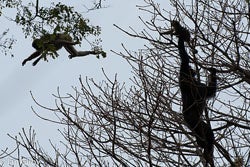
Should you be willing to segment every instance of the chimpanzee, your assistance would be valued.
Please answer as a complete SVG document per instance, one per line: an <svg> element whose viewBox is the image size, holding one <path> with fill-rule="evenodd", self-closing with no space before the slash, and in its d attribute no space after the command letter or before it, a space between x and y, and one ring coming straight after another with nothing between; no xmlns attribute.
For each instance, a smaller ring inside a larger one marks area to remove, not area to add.
<svg viewBox="0 0 250 167"><path fill-rule="evenodd" d="M174 29L174 34L179 38L178 42L178 46L179 54L181 58L181 64L179 78L179 84L181 92L182 97L183 111L184 119L190 129L195 135L198 145L204 149L203 155L208 165L209 162L210 166L214 166L213 161L213 151L214 135L212 130L210 126L202 120L202 114L206 104L206 100L216 95L216 69L212 68L208 69L210 72L208 86L204 84L199 82L195 77L195 71L190 67L189 62L189 56L185 49L184 42L190 42L190 34L188 30L180 25L178 21L173 21L172 26Z"/></svg>

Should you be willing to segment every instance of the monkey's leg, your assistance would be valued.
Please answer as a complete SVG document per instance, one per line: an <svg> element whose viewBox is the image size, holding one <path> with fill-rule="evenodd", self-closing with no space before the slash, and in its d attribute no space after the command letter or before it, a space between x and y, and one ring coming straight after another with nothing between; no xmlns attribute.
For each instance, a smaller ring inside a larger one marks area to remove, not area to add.
<svg viewBox="0 0 250 167"><path fill-rule="evenodd" d="M206 148L204 148L204 153L203 153L205 158L207 162L208 163L209 163L211 167L214 167L213 155L214 147L214 143L215 137L214 139L214 134L211 128L208 124L205 124L204 126L204 130L206 138Z"/></svg>
<svg viewBox="0 0 250 167"><path fill-rule="evenodd" d="M42 56L41 56L37 58L32 64L34 66L44 57Z"/></svg>
<svg viewBox="0 0 250 167"><path fill-rule="evenodd" d="M42 52L43 51L36 51L33 53L27 58L22 62L22 66L23 66L27 63L26 62L31 60L39 56Z"/></svg>
<svg viewBox="0 0 250 167"><path fill-rule="evenodd" d="M214 135L212 130L208 124L203 121L202 121L198 123L196 128L194 130L196 134L197 143L200 147L204 149L203 155L204 159L205 157L206 163L209 163L211 167L214 167L213 156L214 139Z"/></svg>
<svg viewBox="0 0 250 167"><path fill-rule="evenodd" d="M78 54L78 53L76 49L71 45L65 45L64 47L70 55L69 56L70 60L72 57L76 57L74 56Z"/></svg>
<svg viewBox="0 0 250 167"><path fill-rule="evenodd" d="M58 39L50 43L55 44L60 44L64 46L69 45L73 45L80 44L80 42L75 42L62 39Z"/></svg>
<svg viewBox="0 0 250 167"><path fill-rule="evenodd" d="M74 57L85 56L91 54L95 54L95 51L78 51L71 45L67 45L65 46L64 46L66 50L70 53L69 57L70 59Z"/></svg>

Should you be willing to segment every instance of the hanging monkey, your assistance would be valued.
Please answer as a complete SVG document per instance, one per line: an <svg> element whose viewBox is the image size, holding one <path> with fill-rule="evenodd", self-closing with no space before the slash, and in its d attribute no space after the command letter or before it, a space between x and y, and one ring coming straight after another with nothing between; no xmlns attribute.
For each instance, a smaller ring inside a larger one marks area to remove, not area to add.
<svg viewBox="0 0 250 167"><path fill-rule="evenodd" d="M32 46L37 50L27 58L22 62L23 67L26 63L26 62L34 59L37 58L33 63L33 67L34 66L43 58L45 58L47 53L53 53L58 56L57 51L63 47L65 48L70 55L69 56L70 59L74 57L86 56L90 54L99 55L100 53L103 57L107 57L106 56L105 52L101 51L94 50L92 51L77 51L74 47L73 45L80 44L80 42L74 42L70 35L66 34L46 34L41 37L41 38L33 40Z"/></svg>
<svg viewBox="0 0 250 167"><path fill-rule="evenodd" d="M213 158L214 135L212 130L209 124L208 124L202 120L202 115L206 104L206 100L210 98L215 96L216 92L217 79L216 78L216 69L212 68L209 69L210 73L208 85L201 83L195 78L195 74L194 70L190 67L189 62L190 58L185 49L184 42L190 42L190 34L188 30L180 25L178 21L173 21L172 24L173 29L173 33L179 38L178 43L178 47L179 53L181 60L181 64L179 78L179 84L181 92L182 97L182 101L183 107L182 112L184 116L184 119L191 131L194 132L195 138L196 136L197 143L200 147L204 149L203 156L206 160L206 164L210 164L211 167L214 167Z"/></svg>

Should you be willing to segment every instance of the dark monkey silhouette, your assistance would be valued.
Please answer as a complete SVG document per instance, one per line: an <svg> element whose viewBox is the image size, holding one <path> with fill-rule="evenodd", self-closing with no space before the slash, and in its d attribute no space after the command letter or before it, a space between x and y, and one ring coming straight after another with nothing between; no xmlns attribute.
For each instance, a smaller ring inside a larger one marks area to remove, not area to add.
<svg viewBox="0 0 250 167"><path fill-rule="evenodd" d="M94 55L101 54L102 54L103 57L105 57L105 52L101 51L77 51L74 47L73 45L79 44L79 42L74 42L70 35L61 33L63 34L48 34L44 35L40 38L33 41L32 46L37 50L27 58L22 62L23 67L26 63L26 62L31 60L37 58L33 63L33 67L34 66L43 58L45 58L47 53L53 53L58 56L57 51L57 50L62 49L60 48L64 47L70 55L69 54L69 58L77 57L81 56L85 56L91 54L96 54Z"/></svg>
<svg viewBox="0 0 250 167"><path fill-rule="evenodd" d="M212 130L209 124L208 124L202 120L202 115L206 104L206 100L216 95L216 69L212 68L208 69L210 73L208 85L201 83L195 78L195 74L194 70L190 67L189 62L189 56L185 49L184 42L190 42L190 36L189 31L180 25L178 21L173 21L172 24L174 31L173 33L179 38L178 42L178 46L179 54L181 58L181 62L179 78L179 84L181 92L182 97L183 111L184 119L190 129L195 135L198 145L204 149L203 156L205 159L207 165L214 166L213 159L213 151L214 135Z"/></svg>

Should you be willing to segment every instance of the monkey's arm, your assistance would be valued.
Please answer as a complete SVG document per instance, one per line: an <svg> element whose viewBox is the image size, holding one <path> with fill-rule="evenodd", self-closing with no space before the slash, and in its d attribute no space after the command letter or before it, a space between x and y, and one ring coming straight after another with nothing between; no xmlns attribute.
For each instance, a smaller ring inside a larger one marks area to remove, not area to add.
<svg viewBox="0 0 250 167"><path fill-rule="evenodd" d="M181 58L181 61L182 65L183 65L189 68L189 57L185 49L184 42L184 41L180 36L178 43L179 54Z"/></svg>
<svg viewBox="0 0 250 167"><path fill-rule="evenodd" d="M199 94L202 98L207 98L205 99L213 97L216 95L217 88L217 84L216 69L212 68L211 68L207 70L211 71L210 72L210 74L208 78L208 83L207 85L203 83L200 83L198 84Z"/></svg>
<svg viewBox="0 0 250 167"><path fill-rule="evenodd" d="M64 47L70 55L78 55L78 53L76 49L75 50L74 46L70 45L64 45Z"/></svg>
<svg viewBox="0 0 250 167"><path fill-rule="evenodd" d="M172 21L172 24L171 22L174 32L174 33L178 38L179 36L178 45L179 54L181 58L181 72L186 74L189 75L190 75L189 56L185 50L184 41L189 42L190 40L190 34L188 30L186 28L182 27L178 21Z"/></svg>
<svg viewBox="0 0 250 167"><path fill-rule="evenodd" d="M193 77L191 73L190 72L189 60L189 56L186 51L185 48L184 44L184 40L180 37L179 36L178 46L179 54L181 59L180 74L180 79L183 80L181 79L186 79L190 80Z"/></svg>
<svg viewBox="0 0 250 167"><path fill-rule="evenodd" d="M41 50L38 50L33 53L27 58L22 62L22 66L23 66L27 63L26 62L31 60L39 56L42 52Z"/></svg>
<svg viewBox="0 0 250 167"><path fill-rule="evenodd" d="M217 87L217 80L216 73L216 69L212 68L209 69L210 73L208 82L207 91L207 96L208 98L213 97L216 95Z"/></svg>

